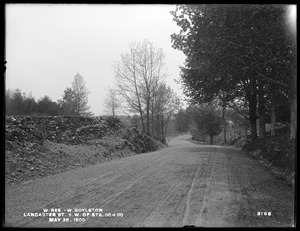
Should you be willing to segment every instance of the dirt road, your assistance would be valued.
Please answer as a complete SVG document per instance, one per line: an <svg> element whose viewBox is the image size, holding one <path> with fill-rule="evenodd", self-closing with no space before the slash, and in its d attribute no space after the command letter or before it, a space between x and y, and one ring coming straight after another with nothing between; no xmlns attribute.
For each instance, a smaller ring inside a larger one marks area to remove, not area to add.
<svg viewBox="0 0 300 231"><path fill-rule="evenodd" d="M168 147L156 152L137 155L63 173L5 188L5 225L11 227L180 227L188 225L207 227L255 227L259 226L270 227L286 226L292 227L294 223L294 189L270 173L255 160L251 159L244 153L236 149L209 145L198 145L189 141L189 135L184 135L171 140Z"/></svg>

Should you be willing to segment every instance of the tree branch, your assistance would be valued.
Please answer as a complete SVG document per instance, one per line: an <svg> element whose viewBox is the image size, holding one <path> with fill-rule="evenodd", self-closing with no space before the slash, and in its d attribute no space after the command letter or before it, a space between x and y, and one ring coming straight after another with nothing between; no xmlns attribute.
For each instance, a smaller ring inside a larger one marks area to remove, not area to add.
<svg viewBox="0 0 300 231"><path fill-rule="evenodd" d="M242 116L246 119L249 120L250 118L243 113L237 108L232 105L228 104L228 108L229 107L233 109Z"/></svg>
<svg viewBox="0 0 300 231"><path fill-rule="evenodd" d="M289 88L290 86L287 85L272 79L264 75L257 71L256 72L257 74L262 77L276 84Z"/></svg>

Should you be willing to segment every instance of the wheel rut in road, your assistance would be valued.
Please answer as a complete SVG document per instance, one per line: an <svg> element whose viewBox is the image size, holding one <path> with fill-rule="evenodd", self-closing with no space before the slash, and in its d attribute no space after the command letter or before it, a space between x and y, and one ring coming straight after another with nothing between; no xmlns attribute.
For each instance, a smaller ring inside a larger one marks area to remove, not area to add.
<svg viewBox="0 0 300 231"><path fill-rule="evenodd" d="M185 212L182 226L195 225L195 220L197 215L196 211L202 207L201 203L201 199L197 200L195 198L202 198L203 196L204 190L201 190L201 188L206 188L208 185L207 176L211 170L212 164L211 158L210 160L208 160L205 167L203 166L199 166L199 167L193 178L193 180L191 184L190 189L188 193L187 202L185 208ZM194 198L194 202L195 203L192 203L192 198ZM205 178L205 182L201 182L204 180Z"/></svg>

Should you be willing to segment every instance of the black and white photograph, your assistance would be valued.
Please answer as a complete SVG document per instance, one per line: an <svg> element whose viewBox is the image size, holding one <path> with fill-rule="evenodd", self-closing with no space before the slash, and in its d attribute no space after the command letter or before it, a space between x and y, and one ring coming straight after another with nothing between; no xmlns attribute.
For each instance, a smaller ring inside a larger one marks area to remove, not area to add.
<svg viewBox="0 0 300 231"><path fill-rule="evenodd" d="M204 228L295 228L297 211L297 162L297 4L171 4L53 3L4 3L4 58L3 62L4 84L4 127L3 188L2 227L7 228Z"/></svg>

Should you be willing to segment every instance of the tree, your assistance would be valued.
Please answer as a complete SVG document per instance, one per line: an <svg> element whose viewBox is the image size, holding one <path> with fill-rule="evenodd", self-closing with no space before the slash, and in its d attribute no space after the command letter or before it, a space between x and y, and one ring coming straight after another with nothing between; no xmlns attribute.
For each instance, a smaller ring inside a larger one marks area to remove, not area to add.
<svg viewBox="0 0 300 231"><path fill-rule="evenodd" d="M38 114L47 115L59 115L60 108L58 103L54 102L47 96L42 97L36 102L31 92L29 94L23 93L22 93L20 89L15 89L17 90L11 91L9 88L6 92L6 114L9 115L34 115Z"/></svg>
<svg viewBox="0 0 300 231"><path fill-rule="evenodd" d="M205 130L205 134L208 134L210 137L210 144L213 144L213 140L214 136L219 135L222 131L222 126L223 122L222 118L215 113L214 113L210 111L208 112L203 114L200 118L202 119L201 124L202 122L205 126L204 125Z"/></svg>
<svg viewBox="0 0 300 231"><path fill-rule="evenodd" d="M175 12L172 12L174 19L182 29L179 35L172 34L173 47L182 51L187 55L186 67L182 68L182 77L186 95L192 98L195 103L208 102L216 98L221 99L225 111L227 103L238 97L244 96L249 102L249 109L251 112L250 118L252 122L253 136L255 139L256 131L256 107L252 107L256 102L256 81L251 80L251 75L247 74L247 69L244 69L244 63L248 61L241 60L240 53L242 53L243 46L239 42L247 31L242 28L242 24L239 24L242 18L247 17L248 11L242 11L239 6L226 6L212 5L208 6L204 5L200 5L186 6L178 6ZM237 31L241 31L240 35Z"/></svg>
<svg viewBox="0 0 300 231"><path fill-rule="evenodd" d="M131 43L130 46L129 52L122 54L120 60L114 63L114 67L116 80L116 84L119 94L124 98L128 105L131 112L140 114L143 131L150 135L150 102L157 92L160 82L163 82L165 77L164 68L164 61L165 55L162 49L156 48L152 43L145 39L142 43Z"/></svg>
<svg viewBox="0 0 300 231"><path fill-rule="evenodd" d="M88 96L89 92L85 85L86 83L81 75L77 73L74 77L73 79L72 86L71 88L66 88L63 95L63 99L58 101L60 105L61 111L61 113L65 115L87 116L93 115L92 114L92 113L88 111L90 107L89 105L88 107Z"/></svg>
<svg viewBox="0 0 300 231"><path fill-rule="evenodd" d="M58 101L60 106L60 113L63 115L76 115L75 96L75 95L74 91L70 88L66 88L64 91L63 97L62 99Z"/></svg>
<svg viewBox="0 0 300 231"><path fill-rule="evenodd" d="M5 111L6 115L12 115L14 110L13 105L13 96L14 92L10 89L7 89L5 93Z"/></svg>
<svg viewBox="0 0 300 231"><path fill-rule="evenodd" d="M151 106L151 115L152 121L151 119L152 129L152 135L157 139L164 143L166 143L166 138L167 134L168 126L173 115L179 110L181 106L181 102L180 99L174 91L168 86L165 83L160 85L157 93L153 99L152 99L150 104Z"/></svg>
<svg viewBox="0 0 300 231"><path fill-rule="evenodd" d="M295 52L294 60L293 61L291 67L291 74L290 95L290 106L291 110L290 117L290 138L291 140L295 140L297 135L297 52ZM296 19L297 17L295 11L296 13L296 5L290 5L285 8L287 16L288 16L286 22L287 25L289 29L288 32L292 39L293 44L296 48L297 43L296 36L297 27L296 29Z"/></svg>
<svg viewBox="0 0 300 231"><path fill-rule="evenodd" d="M109 88L108 90L107 97L104 102L105 106L111 114L114 118L115 117L117 109L121 106L121 102L119 98L118 99L117 91L115 89Z"/></svg>
<svg viewBox="0 0 300 231"><path fill-rule="evenodd" d="M256 139L257 135L256 126L256 121L259 116L261 123L261 131L264 132L264 112L265 97L272 89L275 83L276 88L288 88L292 91L291 65L295 62L295 46L286 32L287 28L284 22L284 11L282 7L276 7L271 5L180 5L172 13L175 21L181 28L180 34L172 34L173 47L183 51L187 58L185 67L181 67L182 75L182 81L184 85L186 95L190 97L196 102L207 102L226 93L226 99L224 103L233 102L238 98L246 100L249 112L252 139Z"/></svg>
<svg viewBox="0 0 300 231"><path fill-rule="evenodd" d="M181 108L174 116L175 118L175 130L181 132L187 132L189 127L190 122L190 118L189 116L184 109Z"/></svg>
<svg viewBox="0 0 300 231"><path fill-rule="evenodd" d="M24 93L19 89L12 90L8 89L6 92L6 114L9 115L23 115L24 113L24 101L26 97L26 94Z"/></svg>
<svg viewBox="0 0 300 231"><path fill-rule="evenodd" d="M203 135L209 135L210 139L210 144L213 144L213 140L214 136L219 135L222 131L223 120L222 118L215 109L212 105L203 104L201 105L196 105L198 106L192 105L194 106L190 105L187 110L191 113L193 120L197 126L198 131Z"/></svg>
<svg viewBox="0 0 300 231"><path fill-rule="evenodd" d="M50 97L46 96L44 96L38 100L36 108L37 108L37 112L43 115L50 115L54 116L59 115L59 104L55 102L52 101Z"/></svg>
<svg viewBox="0 0 300 231"><path fill-rule="evenodd" d="M23 107L24 113L26 115L30 115L34 113L35 111L36 113L37 108L37 104L35 100L32 96L32 95L31 91L30 94L25 97L23 102L24 106L23 105L24 109Z"/></svg>
<svg viewBox="0 0 300 231"><path fill-rule="evenodd" d="M74 93L74 98L75 114L79 116L80 115L90 115L92 114L88 111L90 108L90 106L88 106L88 94L90 93L86 87L86 83L84 79L81 75L77 73L74 77L72 84L72 89Z"/></svg>

